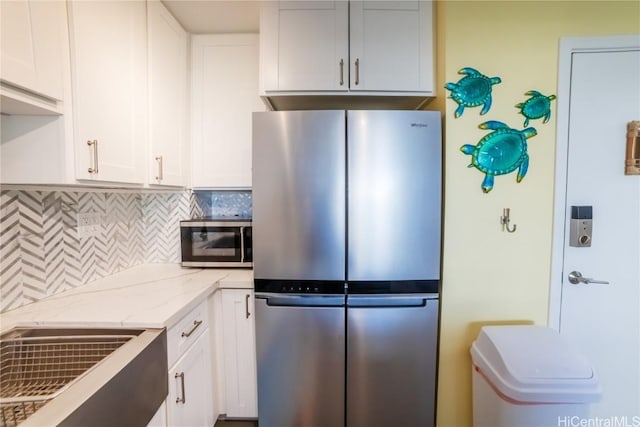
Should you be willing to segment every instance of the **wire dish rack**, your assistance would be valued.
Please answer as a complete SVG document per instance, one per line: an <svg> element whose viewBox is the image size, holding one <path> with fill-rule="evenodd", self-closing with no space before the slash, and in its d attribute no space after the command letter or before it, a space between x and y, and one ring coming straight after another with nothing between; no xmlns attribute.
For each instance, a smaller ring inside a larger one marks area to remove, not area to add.
<svg viewBox="0 0 640 427"><path fill-rule="evenodd" d="M0 427L11 427L16 426L66 389L75 380L136 335L74 335L3 338L0 342Z"/></svg>

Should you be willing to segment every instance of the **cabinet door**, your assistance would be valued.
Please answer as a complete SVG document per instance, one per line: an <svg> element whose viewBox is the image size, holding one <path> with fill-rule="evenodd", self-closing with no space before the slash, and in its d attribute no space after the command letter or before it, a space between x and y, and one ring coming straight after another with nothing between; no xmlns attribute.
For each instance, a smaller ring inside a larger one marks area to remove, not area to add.
<svg viewBox="0 0 640 427"><path fill-rule="evenodd" d="M57 100L63 100L63 46L66 28L66 12L65 3L60 1L52 1L48 2L28 0L28 1L0 1L1 79L11 84L43 96Z"/></svg>
<svg viewBox="0 0 640 427"><path fill-rule="evenodd" d="M76 178L129 183L144 183L144 152L146 143L147 76L146 57L146 2L137 0L127 1L69 1L69 9L74 109L74 119L76 151ZM89 145L87 141L97 141L97 145Z"/></svg>
<svg viewBox="0 0 640 427"><path fill-rule="evenodd" d="M223 318L224 328L223 332L226 398L226 413L228 417L249 418L257 417L257 390L254 305L253 291L248 289L223 289L222 294Z"/></svg>
<svg viewBox="0 0 640 427"><path fill-rule="evenodd" d="M188 159L187 152L187 33L159 0L147 2L148 18L149 102L148 106L149 120L148 181L151 184L177 186L184 186Z"/></svg>
<svg viewBox="0 0 640 427"><path fill-rule="evenodd" d="M261 15L261 34L262 58L261 73L262 83L261 92L281 91L348 91L348 57L349 53L348 40L348 10L346 1L281 1L279 2L267 2L263 7Z"/></svg>
<svg viewBox="0 0 640 427"><path fill-rule="evenodd" d="M250 188L252 179L251 170L252 161L251 152L251 115L253 111L264 111L265 107L258 95L258 36L254 34L192 36L192 188Z"/></svg>
<svg viewBox="0 0 640 427"><path fill-rule="evenodd" d="M213 405L210 344L209 337L209 328L194 342L192 347L183 355L169 372L169 394L167 400L167 412L168 416L167 425L174 427L210 427L214 425L213 414Z"/></svg>
<svg viewBox="0 0 640 427"><path fill-rule="evenodd" d="M434 78L433 55L433 6L431 1L350 1L350 91L433 92Z"/></svg>

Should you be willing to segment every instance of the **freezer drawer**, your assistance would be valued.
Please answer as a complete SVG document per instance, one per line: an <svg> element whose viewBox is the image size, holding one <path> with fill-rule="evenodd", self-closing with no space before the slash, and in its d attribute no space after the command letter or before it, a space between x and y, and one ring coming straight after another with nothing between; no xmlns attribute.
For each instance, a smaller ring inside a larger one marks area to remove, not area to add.
<svg viewBox="0 0 640 427"><path fill-rule="evenodd" d="M345 315L344 296L298 296L270 294L257 294L255 304L258 376L258 414L260 427L344 427L345 353Z"/></svg>
<svg viewBox="0 0 640 427"><path fill-rule="evenodd" d="M436 356L437 352L438 308L437 296L349 296L347 312L347 427L433 426L435 421Z"/></svg>

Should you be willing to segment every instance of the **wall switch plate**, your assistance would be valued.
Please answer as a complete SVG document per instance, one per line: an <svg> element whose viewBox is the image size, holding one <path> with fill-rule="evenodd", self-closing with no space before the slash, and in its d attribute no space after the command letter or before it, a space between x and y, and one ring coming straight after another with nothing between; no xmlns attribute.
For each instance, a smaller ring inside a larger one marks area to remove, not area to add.
<svg viewBox="0 0 640 427"><path fill-rule="evenodd" d="M98 235L100 231L102 220L102 216L100 213L86 212L84 213L78 213L77 218L77 232L79 238L83 238Z"/></svg>

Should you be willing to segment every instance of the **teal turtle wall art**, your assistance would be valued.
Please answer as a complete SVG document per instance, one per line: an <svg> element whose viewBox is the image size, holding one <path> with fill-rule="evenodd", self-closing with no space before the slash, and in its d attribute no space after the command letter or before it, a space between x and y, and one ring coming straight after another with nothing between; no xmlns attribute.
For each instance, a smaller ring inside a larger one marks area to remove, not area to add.
<svg viewBox="0 0 640 427"><path fill-rule="evenodd" d="M524 94L531 97L524 102L516 104L516 108L520 108L520 113L525 117L524 126L528 126L530 119L543 119L542 123L546 123L549 121L551 114L551 102L557 97L554 95L546 96L539 92L532 89Z"/></svg>
<svg viewBox="0 0 640 427"><path fill-rule="evenodd" d="M459 105L454 114L455 118L459 117L463 114L465 107L475 107L483 105L479 115L484 115L490 110L492 102L492 86L501 82L500 77L488 77L471 67L466 67L459 70L457 73L465 76L455 83L446 83L445 88L451 92L450 98Z"/></svg>
<svg viewBox="0 0 640 427"><path fill-rule="evenodd" d="M486 175L482 183L482 189L486 194L492 190L494 183L494 176L507 174L517 170L517 183L521 182L528 170L529 158L527 151L527 139L537 135L536 129L531 127L520 130L513 129L504 123L497 121L489 121L479 124L480 129L494 130L489 134L484 136L475 146L469 144L463 145L460 149L463 153L472 157L471 162L468 167L475 167Z"/></svg>

